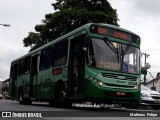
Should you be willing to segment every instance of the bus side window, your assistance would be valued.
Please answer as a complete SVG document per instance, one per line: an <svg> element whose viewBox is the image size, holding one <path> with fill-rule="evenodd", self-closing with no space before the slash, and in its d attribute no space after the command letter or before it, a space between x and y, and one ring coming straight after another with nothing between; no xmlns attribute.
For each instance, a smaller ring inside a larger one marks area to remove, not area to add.
<svg viewBox="0 0 160 120"><path fill-rule="evenodd" d="M52 66L59 66L63 65L67 63L67 57L68 45L68 41L66 40L67 41L63 41L59 43L54 46L53 47L53 53Z"/></svg>
<svg viewBox="0 0 160 120"><path fill-rule="evenodd" d="M18 72L18 63L14 65L13 64L12 70L13 68L12 75L12 80L18 79L17 78L18 73L17 75Z"/></svg>
<svg viewBox="0 0 160 120"><path fill-rule="evenodd" d="M30 67L31 59L32 58L29 57L25 58L24 65L24 69L23 67L24 71L24 74L28 74L30 71Z"/></svg>
<svg viewBox="0 0 160 120"><path fill-rule="evenodd" d="M32 57L32 62L31 71L33 72L30 72L34 75L37 75L38 69L38 64L39 66L38 61L38 56L40 55L35 55L37 56Z"/></svg>
<svg viewBox="0 0 160 120"><path fill-rule="evenodd" d="M18 76L25 74L24 73L24 59L22 59L21 61L20 59L18 70Z"/></svg>
<svg viewBox="0 0 160 120"><path fill-rule="evenodd" d="M18 76L20 76L22 72L21 69L21 62L23 61L19 61L18 68Z"/></svg>
<svg viewBox="0 0 160 120"><path fill-rule="evenodd" d="M40 70L46 69L50 67L51 63L52 47L49 47L47 48L43 50L42 49L40 60Z"/></svg>

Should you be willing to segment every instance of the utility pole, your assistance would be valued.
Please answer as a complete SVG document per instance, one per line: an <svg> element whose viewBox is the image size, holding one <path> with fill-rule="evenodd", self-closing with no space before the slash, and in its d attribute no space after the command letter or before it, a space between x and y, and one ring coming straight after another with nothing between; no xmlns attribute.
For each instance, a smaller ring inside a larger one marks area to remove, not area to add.
<svg viewBox="0 0 160 120"><path fill-rule="evenodd" d="M145 63L144 64L146 68L146 57L147 59L149 55L150 57L150 55L146 53L142 53L140 54L145 56ZM146 85L146 75L144 75L144 85Z"/></svg>

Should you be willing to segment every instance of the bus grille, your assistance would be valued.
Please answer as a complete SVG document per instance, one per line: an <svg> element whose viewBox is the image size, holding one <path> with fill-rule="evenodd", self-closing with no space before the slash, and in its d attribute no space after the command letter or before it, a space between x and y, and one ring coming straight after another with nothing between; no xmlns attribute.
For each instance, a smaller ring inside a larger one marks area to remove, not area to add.
<svg viewBox="0 0 160 120"><path fill-rule="evenodd" d="M113 87L119 87L126 88L135 89L135 86L120 85L114 84L105 83L106 86Z"/></svg>
<svg viewBox="0 0 160 120"><path fill-rule="evenodd" d="M102 75L103 77L115 79L122 80L136 81L137 77L131 76L127 76L115 74L106 73L102 73Z"/></svg>

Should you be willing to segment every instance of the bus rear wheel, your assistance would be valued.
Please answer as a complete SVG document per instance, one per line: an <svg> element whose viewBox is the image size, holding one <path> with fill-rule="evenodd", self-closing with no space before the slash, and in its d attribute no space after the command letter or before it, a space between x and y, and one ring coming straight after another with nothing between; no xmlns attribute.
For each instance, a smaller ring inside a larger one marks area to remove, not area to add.
<svg viewBox="0 0 160 120"><path fill-rule="evenodd" d="M20 104L24 104L28 105L32 103L32 101L28 98L24 98L24 94L22 89L19 94L19 102Z"/></svg>

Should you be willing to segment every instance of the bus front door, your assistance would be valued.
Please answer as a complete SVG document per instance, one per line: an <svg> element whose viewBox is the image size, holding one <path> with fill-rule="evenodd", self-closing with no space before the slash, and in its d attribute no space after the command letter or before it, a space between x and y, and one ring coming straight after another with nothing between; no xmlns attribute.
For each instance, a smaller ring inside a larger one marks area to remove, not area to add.
<svg viewBox="0 0 160 120"><path fill-rule="evenodd" d="M37 67L38 59L39 55L38 54L33 56L32 57L31 71L30 82L30 98L35 98L36 97L37 89L37 80L38 66Z"/></svg>
<svg viewBox="0 0 160 120"><path fill-rule="evenodd" d="M83 92L84 88L83 90L84 84L84 60L83 43L83 36L79 37L74 38L76 39L71 40L70 46L70 50L69 65L69 71L68 86L69 90L68 93L70 97L74 97L83 98Z"/></svg>

